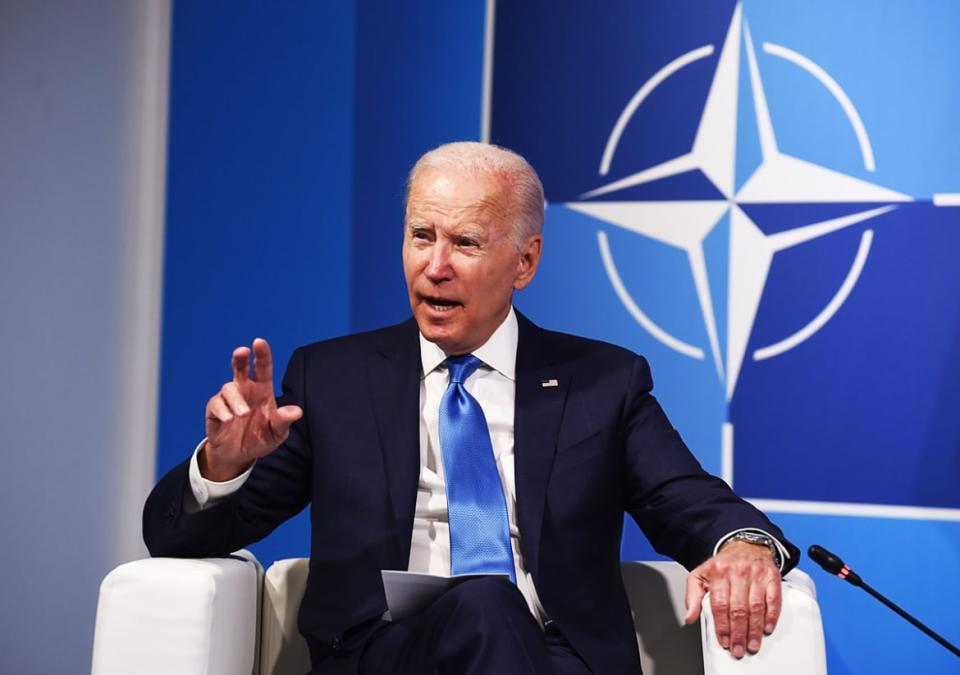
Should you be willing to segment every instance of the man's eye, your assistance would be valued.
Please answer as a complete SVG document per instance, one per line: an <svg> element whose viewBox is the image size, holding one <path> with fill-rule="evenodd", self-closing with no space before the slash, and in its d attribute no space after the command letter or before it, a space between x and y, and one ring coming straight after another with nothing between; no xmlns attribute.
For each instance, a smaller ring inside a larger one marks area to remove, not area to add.
<svg viewBox="0 0 960 675"><path fill-rule="evenodd" d="M458 246L465 247L476 247L478 243L474 240L469 238L465 238L461 237L457 241Z"/></svg>
<svg viewBox="0 0 960 675"><path fill-rule="evenodd" d="M429 240L429 235L426 231L422 230L413 230L411 236L413 239L422 240Z"/></svg>

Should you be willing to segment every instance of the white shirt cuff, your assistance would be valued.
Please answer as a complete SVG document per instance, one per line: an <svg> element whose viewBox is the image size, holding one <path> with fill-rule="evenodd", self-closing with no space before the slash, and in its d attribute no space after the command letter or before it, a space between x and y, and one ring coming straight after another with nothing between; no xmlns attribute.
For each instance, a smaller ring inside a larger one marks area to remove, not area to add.
<svg viewBox="0 0 960 675"><path fill-rule="evenodd" d="M198 462L198 454L207 442L205 437L196 447L191 458L189 468L189 482L191 489L190 493L184 493L183 510L188 513L194 513L219 503L237 491L247 480L252 470L252 466L240 476L225 482L217 482L206 479L201 475Z"/></svg>
<svg viewBox="0 0 960 675"><path fill-rule="evenodd" d="M790 554L784 545L775 537L768 532L758 528L741 528L730 532L719 539L713 551L714 557L726 542L733 536L740 532L751 532L765 535L772 540L779 554L780 560L780 571L783 572L784 566L790 558Z"/></svg>

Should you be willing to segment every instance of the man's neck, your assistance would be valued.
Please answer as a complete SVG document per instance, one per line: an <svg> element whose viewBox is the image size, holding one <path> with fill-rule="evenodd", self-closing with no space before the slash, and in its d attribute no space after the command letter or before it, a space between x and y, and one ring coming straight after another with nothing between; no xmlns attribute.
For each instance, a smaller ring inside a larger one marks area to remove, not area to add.
<svg viewBox="0 0 960 675"><path fill-rule="evenodd" d="M471 352L492 369L496 370L511 380L515 379L516 354L517 350L519 328L515 311L511 305L505 318L497 328L485 342ZM422 333L419 335L422 371L423 376L440 365L448 356L439 346L425 338Z"/></svg>

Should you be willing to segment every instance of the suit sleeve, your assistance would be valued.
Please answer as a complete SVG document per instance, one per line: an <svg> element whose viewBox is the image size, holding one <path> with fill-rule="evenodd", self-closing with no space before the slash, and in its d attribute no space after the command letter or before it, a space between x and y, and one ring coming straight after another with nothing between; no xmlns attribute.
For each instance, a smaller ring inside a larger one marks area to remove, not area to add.
<svg viewBox="0 0 960 675"><path fill-rule="evenodd" d="M257 461L248 479L239 490L215 505L194 513L187 513L182 509L184 492L190 490L188 474L189 459L170 470L156 485L147 499L143 514L143 535L148 549L152 556L205 557L225 556L263 538L284 521L302 510L310 502L312 457L309 435L309 424L305 416L292 425L288 440L273 452ZM292 356L283 380L282 395L278 399L278 406L296 404L307 410L305 398L305 361L303 351L299 349Z"/></svg>
<svg viewBox="0 0 960 675"><path fill-rule="evenodd" d="M789 554L783 572L789 571L798 561L799 551L764 514L736 495L724 481L705 472L686 446L651 393L653 384L648 363L641 357L636 357L632 369L622 420L625 473L626 508L657 551L692 569L711 556L716 545L725 535L742 528L754 528L766 531L783 543Z"/></svg>

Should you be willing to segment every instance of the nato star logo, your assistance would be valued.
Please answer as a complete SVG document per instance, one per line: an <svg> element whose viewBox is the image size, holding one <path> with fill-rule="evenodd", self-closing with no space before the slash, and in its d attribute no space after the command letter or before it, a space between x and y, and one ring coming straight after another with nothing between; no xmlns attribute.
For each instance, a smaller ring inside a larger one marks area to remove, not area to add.
<svg viewBox="0 0 960 675"><path fill-rule="evenodd" d="M598 231L598 244L606 273L623 306L648 333L671 349L694 359L711 359L730 402L745 359L764 360L783 354L812 337L830 321L851 294L868 259L875 231L865 228L844 280L826 305L802 328L748 354L748 345L770 268L777 253L860 223L877 220L913 197L786 153L779 147L749 26L738 4L728 28L691 149L687 153L611 181L610 167L625 129L654 89L689 65L714 54L713 44L691 50L664 66L640 87L620 114L608 138L598 170L598 186L582 194L579 200L563 204L568 208L682 251L687 257L709 345L693 345L664 329L635 302L621 277L606 232ZM825 70L805 56L782 45L762 43L763 53L792 63L820 82L842 110L857 141L865 171L874 172L876 163L868 133L851 99ZM827 204L847 206L845 215L766 233L748 213L750 205ZM649 184L697 171L715 188L715 198L691 197L690 201L616 200L617 195L637 186ZM726 334L721 336L704 247L705 238L719 227L729 227ZM742 77L748 78L759 161L745 170L737 146L738 133L746 123L738 106ZM732 479L732 428L728 423L723 430L723 461L725 478ZM747 73L741 73L741 49L745 50ZM934 199L935 205L949 205L950 199Z"/></svg>
<svg viewBox="0 0 960 675"><path fill-rule="evenodd" d="M912 199L906 195L785 154L778 147L750 32L738 6L729 27L691 151L686 154L602 185L582 195L582 200L564 206L686 252L709 341L710 354L726 390L727 401L732 399L768 272L776 253L879 216ZM856 211L848 215L768 235L744 212L745 205L803 203L888 204ZM691 171L701 171L723 198L689 201L585 201ZM725 353L721 353L717 322L712 301L703 246L707 234L728 220L730 231L729 302ZM762 162L738 189L736 181L739 70L741 42L745 44ZM829 304L807 325L776 343L754 351L753 358L760 360L782 354L810 337L828 322L852 290L868 255L873 231L864 231L860 246L846 279ZM684 54L660 70L644 84L622 112L609 137L599 169L599 176L606 178L621 135L634 114L657 85L691 63L713 55L714 47L708 45ZM637 306L620 280L606 236L600 232L599 245L610 280L624 305L644 328L669 347L692 358L705 359L704 350L664 331ZM763 50L799 65L823 83L846 112L861 147L865 168L872 170L875 162L867 133L851 102L827 73L806 58L786 48L767 43Z"/></svg>

